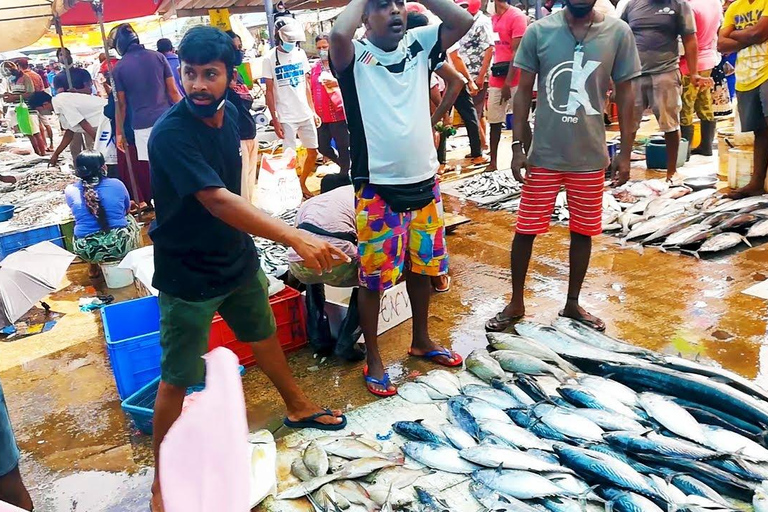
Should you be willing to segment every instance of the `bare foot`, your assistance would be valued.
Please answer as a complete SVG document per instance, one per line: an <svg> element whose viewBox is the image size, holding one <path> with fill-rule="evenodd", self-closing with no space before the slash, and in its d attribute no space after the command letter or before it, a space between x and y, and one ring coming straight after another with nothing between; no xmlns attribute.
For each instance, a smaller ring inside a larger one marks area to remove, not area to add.
<svg viewBox="0 0 768 512"><path fill-rule="evenodd" d="M671 173L668 171L667 172L666 178L667 182L672 183L672 181L676 173L676 171Z"/></svg>
<svg viewBox="0 0 768 512"><path fill-rule="evenodd" d="M746 186L733 190L726 194L726 197L733 199L739 199L761 195L764 193L763 185L757 184L753 184L751 183Z"/></svg>
<svg viewBox="0 0 768 512"><path fill-rule="evenodd" d="M601 332L605 330L605 323L599 318L589 313L577 304L568 301L565 308L560 312L560 316L570 318Z"/></svg>
<svg viewBox="0 0 768 512"><path fill-rule="evenodd" d="M97 264L89 264L89 278L94 279L96 279L100 277L102 273L101 270L100 266Z"/></svg>
<svg viewBox="0 0 768 512"><path fill-rule="evenodd" d="M309 401L303 404L289 407L286 416L290 420L296 422L303 420L311 416L325 411L325 409L318 406ZM342 414L342 410L331 410L332 416L325 415L317 417L314 421L318 423L334 425L342 422L341 418Z"/></svg>
<svg viewBox="0 0 768 512"><path fill-rule="evenodd" d="M497 166L496 162L492 161L491 160L485 170L487 172L492 172L497 170Z"/></svg>

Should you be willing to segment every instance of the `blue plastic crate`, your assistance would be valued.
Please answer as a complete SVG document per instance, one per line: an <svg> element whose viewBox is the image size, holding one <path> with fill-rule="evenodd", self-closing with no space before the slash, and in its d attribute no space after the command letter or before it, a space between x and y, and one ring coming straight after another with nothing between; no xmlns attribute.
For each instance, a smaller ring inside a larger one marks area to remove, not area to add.
<svg viewBox="0 0 768 512"><path fill-rule="evenodd" d="M63 236L58 225L52 225L43 227L0 235L0 260L13 253L44 241L49 241L65 249Z"/></svg>
<svg viewBox="0 0 768 512"><path fill-rule="evenodd" d="M104 307L101 312L108 353L120 398L125 399L160 375L160 364L161 354L159 328L160 313L157 298L153 296L149 296Z"/></svg>
<svg viewBox="0 0 768 512"><path fill-rule="evenodd" d="M154 411L154 406L159 386L160 377L157 377L122 402L121 407L131 418L136 426L142 433L152 435L152 422ZM205 388L204 383L187 389L187 395ZM245 367L240 364L239 369L241 377L245 372Z"/></svg>

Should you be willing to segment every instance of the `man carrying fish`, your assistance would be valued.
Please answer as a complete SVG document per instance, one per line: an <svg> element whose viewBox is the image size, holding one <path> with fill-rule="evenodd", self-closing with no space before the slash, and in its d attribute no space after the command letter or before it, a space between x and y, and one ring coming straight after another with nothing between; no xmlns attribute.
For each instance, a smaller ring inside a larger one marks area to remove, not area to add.
<svg viewBox="0 0 768 512"><path fill-rule="evenodd" d="M382 362L377 343L377 327L381 292L393 287L404 274L413 311L413 336L410 354L447 366L459 366L463 359L430 339L428 325L431 277L447 275L448 267L442 204L439 187L435 179L438 163L430 126L429 91L430 61L445 52L471 28L474 18L451 0L424 0L423 4L443 22L406 31L406 9L404 0L352 0L338 18L331 33L331 64L341 87L351 135L352 178L356 191L356 215L361 287L359 292L360 320L367 348L367 364L363 371L368 390L378 396L390 396L396 393ZM366 30L366 39L355 40L355 32L362 22Z"/></svg>
<svg viewBox="0 0 768 512"><path fill-rule="evenodd" d="M614 18L606 17L594 10L595 0L565 0L566 9L538 21L529 27L521 42L515 58L515 66L521 69L520 84L514 100L514 132L512 170L516 179L524 183L515 237L512 244L511 264L513 295L507 307L486 323L486 330L496 332L505 330L525 315L524 284L536 235L547 232L560 186L565 186L570 212L571 245L569 286L566 305L559 315L572 318L598 330L605 330L605 323L579 306L579 296L591 256L591 237L600 234L604 177L604 170L609 163L605 141L605 128L601 114L610 84L614 81L621 131L621 151L616 160L614 183L623 184L628 180L632 147L636 131L633 121L634 99L631 80L640 75L640 62L632 32L626 24ZM528 118L532 101L534 81L539 75L535 128L536 136L532 144ZM524 166L528 171L524 180L521 171Z"/></svg>

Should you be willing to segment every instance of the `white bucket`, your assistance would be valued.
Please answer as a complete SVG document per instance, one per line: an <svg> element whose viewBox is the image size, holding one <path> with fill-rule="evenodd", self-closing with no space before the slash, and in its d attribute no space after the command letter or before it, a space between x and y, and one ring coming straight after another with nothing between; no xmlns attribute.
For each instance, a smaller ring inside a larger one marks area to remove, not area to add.
<svg viewBox="0 0 768 512"><path fill-rule="evenodd" d="M132 285L134 281L132 269L118 268L119 262L106 262L99 265L104 276L107 287L113 289L123 288Z"/></svg>
<svg viewBox="0 0 768 512"><path fill-rule="evenodd" d="M739 149L733 148L728 151L728 186L733 189L744 187L749 183L753 170L753 150L749 149Z"/></svg>

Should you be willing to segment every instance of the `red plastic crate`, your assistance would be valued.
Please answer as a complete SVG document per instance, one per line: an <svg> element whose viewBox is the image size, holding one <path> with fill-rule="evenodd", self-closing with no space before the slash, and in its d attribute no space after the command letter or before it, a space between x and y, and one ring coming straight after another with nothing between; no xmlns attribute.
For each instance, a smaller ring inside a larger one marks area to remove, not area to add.
<svg viewBox="0 0 768 512"><path fill-rule="evenodd" d="M291 352L307 345L307 338L305 324L304 305L299 292L291 287L286 286L284 290L270 297L270 302L275 318L277 329L277 336L284 352ZM211 327L208 347L209 351L219 346L223 346L233 351L238 357L241 365L246 367L253 366L256 362L249 344L238 341L235 335L223 319L218 314L214 317Z"/></svg>

